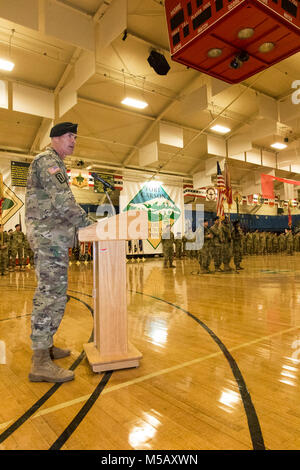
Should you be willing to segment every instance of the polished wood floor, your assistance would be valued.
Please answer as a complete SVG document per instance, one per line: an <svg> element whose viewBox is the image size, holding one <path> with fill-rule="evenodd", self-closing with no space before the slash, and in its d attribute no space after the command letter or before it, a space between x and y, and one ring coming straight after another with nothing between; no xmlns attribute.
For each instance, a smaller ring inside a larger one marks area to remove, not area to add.
<svg viewBox="0 0 300 470"><path fill-rule="evenodd" d="M76 380L59 386L45 383L30 383L27 377L31 361L30 338L30 317L35 281L34 271L16 272L0 278L0 339L6 348L5 364L0 364L0 450L46 450L50 449L73 450L158 450L299 449L300 445L300 271L299 267L300 253L293 256L279 255L246 257L242 263L245 269L239 273L198 275L198 262L189 259L176 261L176 269L163 269L161 259L127 263L129 333L131 341L144 354L139 368L94 374L82 352L82 345L90 340L92 332L92 268L90 264L70 265L68 293L70 297L56 340L58 346L71 348L72 356L58 361L62 366L74 368Z"/></svg>

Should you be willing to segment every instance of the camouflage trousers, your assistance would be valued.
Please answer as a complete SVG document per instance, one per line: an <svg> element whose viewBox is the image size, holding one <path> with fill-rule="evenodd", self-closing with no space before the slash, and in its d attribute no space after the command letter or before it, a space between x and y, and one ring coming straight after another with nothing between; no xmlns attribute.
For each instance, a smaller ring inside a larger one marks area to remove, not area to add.
<svg viewBox="0 0 300 470"><path fill-rule="evenodd" d="M7 248L5 249L1 249L0 247L0 274L4 273L6 270L8 266L8 252Z"/></svg>
<svg viewBox="0 0 300 470"><path fill-rule="evenodd" d="M240 264L242 260L242 246L237 244L235 245L234 243L233 248L233 253L234 263L236 267L240 267Z"/></svg>
<svg viewBox="0 0 300 470"><path fill-rule="evenodd" d="M200 266L205 270L208 270L209 268L212 257L211 255L211 251L210 247L204 246L203 247L199 252L199 258L198 258Z"/></svg>
<svg viewBox="0 0 300 470"><path fill-rule="evenodd" d="M55 245L52 239L51 243L42 236L30 237L30 243L34 253L35 270L38 284L33 299L33 308L31 320L31 331L32 349L47 349L53 345L53 337L57 330L63 317L67 300L68 274L69 257L68 252L68 248L64 246Z"/></svg>
<svg viewBox="0 0 300 470"><path fill-rule="evenodd" d="M222 246L220 245L214 245L211 252L214 261L214 265L216 269L220 268L220 267L222 263L222 259L223 255L222 250Z"/></svg>
<svg viewBox="0 0 300 470"><path fill-rule="evenodd" d="M167 267L168 261L170 266L172 265L174 255L173 248L171 247L166 247L163 252L164 258L164 267Z"/></svg>
<svg viewBox="0 0 300 470"><path fill-rule="evenodd" d="M15 269L16 263L16 258L18 254L19 265L20 267L25 264L24 261L24 251L22 245L15 245L17 246L13 246L11 250L12 265Z"/></svg>
<svg viewBox="0 0 300 470"><path fill-rule="evenodd" d="M228 266L232 257L232 248L230 243L224 243L222 252L223 256L223 260L224 266Z"/></svg>

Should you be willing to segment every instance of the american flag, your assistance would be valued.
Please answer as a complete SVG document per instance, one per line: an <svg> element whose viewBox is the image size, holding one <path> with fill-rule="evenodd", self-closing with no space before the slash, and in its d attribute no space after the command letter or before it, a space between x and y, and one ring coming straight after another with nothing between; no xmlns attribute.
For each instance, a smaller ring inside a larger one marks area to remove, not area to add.
<svg viewBox="0 0 300 470"><path fill-rule="evenodd" d="M225 194L226 194L227 203L230 210L231 204L232 206L233 200L232 191L230 174L229 169L227 162L225 162L225 168L224 166L225 174L225 184L226 190Z"/></svg>
<svg viewBox="0 0 300 470"><path fill-rule="evenodd" d="M224 217L224 202L226 198L226 188L224 178L222 174L219 162L217 162L217 216L221 219L225 218Z"/></svg>

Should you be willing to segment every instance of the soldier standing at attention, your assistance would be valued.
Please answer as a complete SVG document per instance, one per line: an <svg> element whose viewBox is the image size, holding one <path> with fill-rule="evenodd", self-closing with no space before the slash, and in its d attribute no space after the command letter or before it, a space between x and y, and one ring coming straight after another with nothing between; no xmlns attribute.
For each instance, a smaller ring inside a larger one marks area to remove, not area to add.
<svg viewBox="0 0 300 470"><path fill-rule="evenodd" d="M12 249L13 239L12 235L13 231L11 228L9 231L8 229L8 265L9 271L14 271L14 267L12 265Z"/></svg>
<svg viewBox="0 0 300 470"><path fill-rule="evenodd" d="M229 220L227 216L225 218L222 225L223 237L224 240L222 253L223 255L224 272L231 272L232 268L230 267L230 263L232 256L232 242L231 229L231 225Z"/></svg>
<svg viewBox="0 0 300 470"><path fill-rule="evenodd" d="M181 259L182 259L183 255L183 243L181 237L181 233L179 232L177 232L177 235L174 241L175 242L175 246L176 258Z"/></svg>
<svg viewBox="0 0 300 470"><path fill-rule="evenodd" d="M240 227L240 222L237 220L233 222L234 228L232 232L233 246L233 253L234 263L237 271L238 270L245 269L240 266L240 264L242 260L242 252L243 254L242 247L242 241L243 233Z"/></svg>
<svg viewBox="0 0 300 470"><path fill-rule="evenodd" d="M172 231L171 230L171 226L170 224L166 226L166 227L162 234L162 244L164 259L164 267L168 267L168 261L170 267L172 268L176 267L173 265L174 247L173 249L174 239L174 235Z"/></svg>
<svg viewBox="0 0 300 470"><path fill-rule="evenodd" d="M210 273L209 267L211 260L212 256L211 255L211 240L213 236L210 232L210 231L208 227L208 220L204 220L203 246L199 251L199 262L200 266L202 269L202 273Z"/></svg>
<svg viewBox="0 0 300 470"><path fill-rule="evenodd" d="M217 216L214 220L214 225L210 228L210 232L212 235L212 255L214 262L215 267L215 271L222 272L223 272L221 268L220 268L222 261L222 245L224 241L223 233L221 223L221 221Z"/></svg>
<svg viewBox="0 0 300 470"><path fill-rule="evenodd" d="M68 183L68 179L65 166L63 161L66 156L72 154L75 146L77 130L77 125L69 122L63 122L54 126L50 132L51 146L35 157L29 169L26 196L26 224L28 240L34 253L35 270L38 284L33 299L33 307L31 323L31 335L33 354L31 371L29 375L29 380L35 382L65 382L74 379L74 372L59 367L51 360L68 356L71 351L58 348L53 345L53 337L57 330L63 317L67 300L68 268L69 262L68 249L73 243L75 229L87 226L91 224L86 214L76 202Z"/></svg>
<svg viewBox="0 0 300 470"><path fill-rule="evenodd" d="M285 229L286 234L287 250L287 254L289 255L293 255L293 234L291 229Z"/></svg>
<svg viewBox="0 0 300 470"><path fill-rule="evenodd" d="M29 263L30 267L34 267L33 252L30 247L27 236L25 236L24 247L24 264L25 266L27 262L27 258L29 259Z"/></svg>
<svg viewBox="0 0 300 470"><path fill-rule="evenodd" d="M8 253L8 235L7 233L3 233L3 225L0 224L0 275L3 275L7 273Z"/></svg>
<svg viewBox="0 0 300 470"><path fill-rule="evenodd" d="M12 260L14 268L16 265L16 256L18 255L19 266L21 271L22 270L26 268L23 267L24 263L24 248L25 236L23 232L21 230L21 226L22 225L19 224L15 225L15 230L12 234Z"/></svg>

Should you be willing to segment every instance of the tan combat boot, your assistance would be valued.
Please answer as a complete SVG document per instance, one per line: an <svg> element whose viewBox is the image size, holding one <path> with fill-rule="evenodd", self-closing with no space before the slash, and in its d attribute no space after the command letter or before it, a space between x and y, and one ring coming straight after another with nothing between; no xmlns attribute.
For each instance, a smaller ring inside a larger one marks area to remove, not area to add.
<svg viewBox="0 0 300 470"><path fill-rule="evenodd" d="M29 374L29 380L33 382L44 382L60 383L70 381L74 379L74 371L66 370L57 366L57 365L53 363L50 357L49 349L40 349L38 350L34 350L33 354L31 371Z"/></svg>

